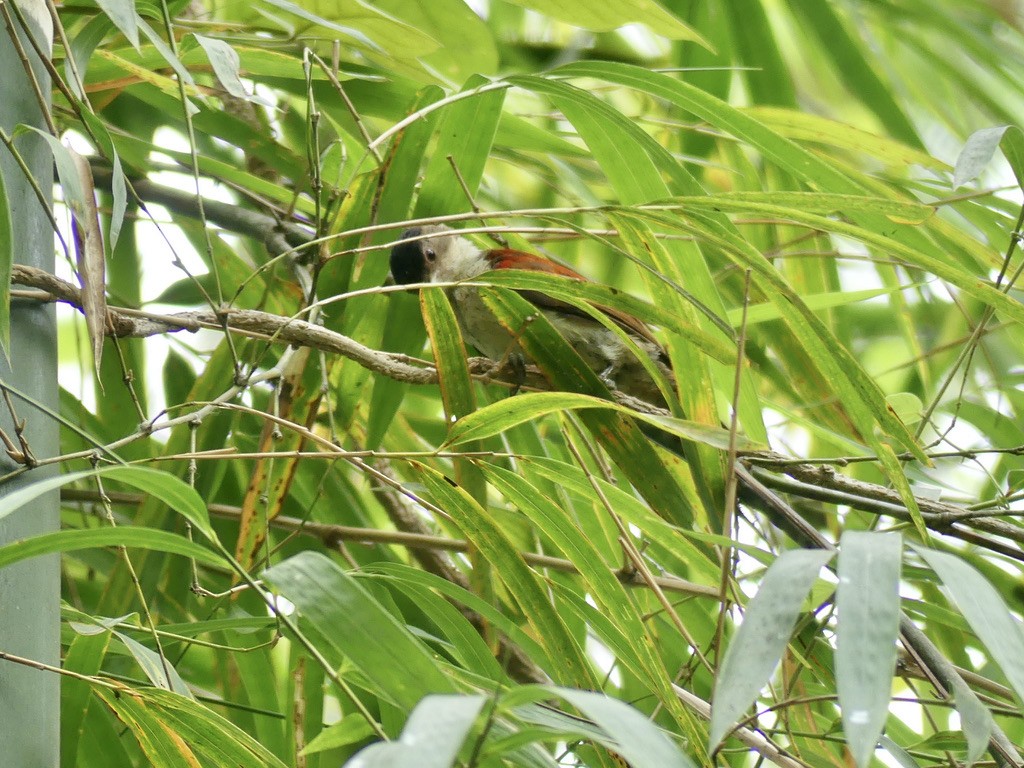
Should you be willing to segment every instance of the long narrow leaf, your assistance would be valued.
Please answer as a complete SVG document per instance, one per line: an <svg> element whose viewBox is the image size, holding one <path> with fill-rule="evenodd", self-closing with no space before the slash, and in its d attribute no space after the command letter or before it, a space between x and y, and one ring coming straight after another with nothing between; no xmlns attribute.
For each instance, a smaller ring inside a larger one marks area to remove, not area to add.
<svg viewBox="0 0 1024 768"><path fill-rule="evenodd" d="M896 648L900 617L899 586L902 545L900 535L869 532L846 531L841 538L838 565L839 581L836 598L838 617L836 663L836 678L846 741L857 765L864 768L871 758L888 714L896 656Z"/></svg>
<svg viewBox="0 0 1024 768"><path fill-rule="evenodd" d="M740 629L730 644L718 673L715 685L709 737L709 748L713 750L719 745L734 723L755 700L760 690L765 686L783 654L803 603L820 570L833 556L833 552L818 550L791 550L781 554L765 574L757 594L748 605Z"/></svg>
<svg viewBox="0 0 1024 768"><path fill-rule="evenodd" d="M1024 700L1024 631L1019 621L1013 617L1006 603L992 585L974 567L955 555L915 546L915 550L936 573L977 636L992 655L1019 699Z"/></svg>
<svg viewBox="0 0 1024 768"><path fill-rule="evenodd" d="M431 693L447 693L454 690L454 686L431 655L417 639L360 584L333 562L319 553L303 552L263 572L263 576L297 607L301 615L315 627L319 635L327 640L357 667L364 676L374 684L375 691L403 707L411 708L424 696Z"/></svg>

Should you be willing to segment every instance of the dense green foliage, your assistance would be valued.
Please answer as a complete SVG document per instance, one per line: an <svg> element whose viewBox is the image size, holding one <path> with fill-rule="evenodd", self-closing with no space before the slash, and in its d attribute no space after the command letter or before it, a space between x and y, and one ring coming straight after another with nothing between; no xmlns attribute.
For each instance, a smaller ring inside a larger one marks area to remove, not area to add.
<svg viewBox="0 0 1024 768"><path fill-rule="evenodd" d="M63 531L0 548L0 566L46 552L63 552L63 766L339 766L360 751L359 766L754 766L933 765L985 759L1024 766L1024 633L1020 630L1023 310L1017 290L1024 142L1017 127L989 131L1024 113L1024 41L1014 2L604 0L389 0L371 3L154 4L107 0L60 7L53 98L63 282L22 269L14 283L62 300ZM511 397L509 376L464 348L445 293L388 288L388 251L408 222L445 220L478 240L549 253L615 290L520 274L487 280L483 295L534 360L524 391ZM666 412L615 397L514 290L542 290L584 307L589 301L636 314L656 327L677 372ZM76 255L69 219L87 220L94 181L107 259ZM29 502L40 485L5 499L0 515ZM76 170L74 154L89 156L93 181Z"/></svg>

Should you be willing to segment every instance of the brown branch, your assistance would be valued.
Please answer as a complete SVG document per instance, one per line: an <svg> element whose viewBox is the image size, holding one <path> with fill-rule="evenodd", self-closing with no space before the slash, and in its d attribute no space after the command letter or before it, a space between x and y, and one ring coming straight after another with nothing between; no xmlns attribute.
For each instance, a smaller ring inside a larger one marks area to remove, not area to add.
<svg viewBox="0 0 1024 768"><path fill-rule="evenodd" d="M439 382L436 368L429 362L367 347L346 336L314 323L255 310L227 309L220 311L196 310L167 314L148 313L139 310L110 307L108 333L120 337L139 337L186 330L192 332L204 328L230 331L244 335L342 355L379 374L411 384L431 384ZM749 452L740 458L741 464L749 465L761 480L793 495L846 505L877 514L885 514L904 520L909 514L896 490L848 477L828 465L798 462L789 457L769 452ZM966 538L1019 559L1021 553L990 540L976 541L978 531L1024 545L1024 529L992 517L983 517L959 505L918 497L918 503L925 520L932 529ZM38 289L32 296L41 300L58 300L81 308L81 292L78 287L44 271L14 264L12 283ZM516 383L496 375L493 362L485 358L473 358L468 361L469 372L475 378L512 387ZM616 401L643 413L666 413L653 406L615 391ZM526 388L548 389L549 385L537 369L531 366L527 372ZM800 482L787 484L764 474L764 469L784 474Z"/></svg>
<svg viewBox="0 0 1024 768"><path fill-rule="evenodd" d="M832 466L794 462L791 458L765 452L748 454L740 460L745 465L755 464L750 470L761 481L793 495L850 506L864 511L892 516L902 520L910 520L909 514L897 490L849 477L838 472ZM931 529L956 535L975 530L1001 537L1019 544L1024 544L1024 528L992 517L978 516L977 512L959 505L918 496L917 501L923 518ZM766 469L786 475L799 482L789 482L767 475ZM1020 551L1009 549L1018 560L1023 555Z"/></svg>
<svg viewBox="0 0 1024 768"><path fill-rule="evenodd" d="M216 312L209 310L191 310L168 314L160 314L110 306L108 332L110 336L136 338L181 331L195 332L201 329L228 330L242 335L335 353L353 360L369 370L403 382L418 384L438 383L438 374L432 364L404 355L385 352L365 346L344 335L310 322L255 310L227 309ZM81 291L74 285L44 271L14 264L12 283L38 289L34 292L14 292L42 301L60 301L81 309ZM486 358L473 358L468 361L470 374L479 379L514 386L515 382L494 377L494 363ZM535 368L527 372L526 387L547 388L545 381Z"/></svg>

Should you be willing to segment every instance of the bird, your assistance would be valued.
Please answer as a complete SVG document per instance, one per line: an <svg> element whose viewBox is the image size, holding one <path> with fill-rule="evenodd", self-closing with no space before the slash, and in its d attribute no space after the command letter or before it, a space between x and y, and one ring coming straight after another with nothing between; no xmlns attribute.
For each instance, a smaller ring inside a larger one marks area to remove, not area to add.
<svg viewBox="0 0 1024 768"><path fill-rule="evenodd" d="M445 225L426 225L405 230L390 253L391 278L399 285L422 283L458 283L479 278L491 271L518 270L542 272L585 282L587 278L566 266L539 255L509 248L483 249ZM619 335L579 308L538 291L518 292L538 308L587 364L609 387L663 408L665 400L653 377ZM512 333L499 323L483 301L477 288L471 285L455 285L445 289L453 306L463 337L484 356L496 362L508 362L520 384L525 373L525 358ZM675 383L668 356L648 326L637 318L613 308L594 305L629 336L636 348L647 357L667 380Z"/></svg>

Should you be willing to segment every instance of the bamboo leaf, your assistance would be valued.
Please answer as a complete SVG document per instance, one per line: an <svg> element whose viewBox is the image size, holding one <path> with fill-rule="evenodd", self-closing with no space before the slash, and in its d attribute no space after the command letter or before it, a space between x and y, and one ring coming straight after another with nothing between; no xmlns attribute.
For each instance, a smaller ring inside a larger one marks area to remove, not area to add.
<svg viewBox="0 0 1024 768"><path fill-rule="evenodd" d="M623 291L599 283L569 279L558 275L519 270L495 270L473 281L478 284L500 286L521 290L538 291L585 309L584 303L618 310L684 338L704 353L720 362L730 362L735 359L735 350L718 336L713 335L697 325L659 305L644 301Z"/></svg>
<svg viewBox="0 0 1024 768"><path fill-rule="evenodd" d="M426 694L451 692L455 687L432 656L418 640L359 583L334 563L319 553L303 552L264 571L263 577L276 587L335 649L349 659L372 685L376 693L404 708L411 708Z"/></svg>
<svg viewBox="0 0 1024 768"><path fill-rule="evenodd" d="M833 552L817 550L791 550L783 553L771 565L761 582L757 595L748 603L743 622L728 648L716 678L709 735L709 750L717 748L734 723L755 700L760 690L765 686L783 654L803 603L820 570L833 556Z"/></svg>
<svg viewBox="0 0 1024 768"><path fill-rule="evenodd" d="M135 48L139 48L138 19L134 3L129 0L97 0L97 4L114 24Z"/></svg>
<svg viewBox="0 0 1024 768"><path fill-rule="evenodd" d="M527 356L539 366L554 388L607 398L609 393L606 386L541 313L537 313L533 305L517 294L498 288L480 288L480 295L501 324L518 339ZM665 465L631 418L614 411L588 410L581 413L581 418L614 461L658 512L671 521L680 522L692 519L692 511L680 503L684 497Z"/></svg>
<svg viewBox="0 0 1024 768"><path fill-rule="evenodd" d="M74 150L66 149L75 168L83 195L79 202L80 210L76 211L73 227L77 264L78 278L82 287L82 307L91 344L94 368L97 378L100 378L102 352L107 326L106 277L106 258L91 169L87 160Z"/></svg>
<svg viewBox="0 0 1024 768"><path fill-rule="evenodd" d="M374 744L358 753L346 766L354 768L449 768L453 765L460 750L486 700L482 695L444 696L433 695L425 698L411 713L398 739L393 742Z"/></svg>
<svg viewBox="0 0 1024 768"><path fill-rule="evenodd" d="M241 61L239 56L232 46L225 41L193 33L193 35L206 54L217 78L223 88L234 97L259 103L264 103L263 99L247 92L240 78Z"/></svg>
<svg viewBox="0 0 1024 768"><path fill-rule="evenodd" d="M210 523L209 513L205 504L194 489L170 473L146 467L136 466L113 466L91 471L68 474L35 483L3 498L0 502L0 518L48 491L71 483L96 477L107 478L141 490L163 502L181 514L209 539L215 540L216 536Z"/></svg>
<svg viewBox="0 0 1024 768"><path fill-rule="evenodd" d="M868 765L888 715L896 656L900 614L899 585L902 544L900 535L871 532L845 531L840 541L836 603L838 619L836 661L836 679L846 741L857 765L864 768Z"/></svg>
<svg viewBox="0 0 1024 768"><path fill-rule="evenodd" d="M488 405L455 422L449 433L448 444L456 445L497 435L516 426L544 416L569 410L609 409L631 417L684 439L708 445L724 451L730 445L730 436L727 430L681 419L637 412L609 400L587 395L559 392L536 392L517 395ZM738 445L741 450L753 450L757 444L738 436Z"/></svg>
<svg viewBox="0 0 1024 768"><path fill-rule="evenodd" d="M81 530L64 530L15 541L0 548L0 568L37 556L61 552L68 552L101 547L113 547L120 546L154 550L183 556L195 560L199 563L220 567L227 566L222 557L180 535L156 529L128 526L123 527Z"/></svg>
<svg viewBox="0 0 1024 768"><path fill-rule="evenodd" d="M914 545L915 550L936 573L977 636L986 647L1002 671L1019 700L1024 700L1024 634L1020 623L1010 612L1004 600L989 582L973 567L958 556Z"/></svg>
<svg viewBox="0 0 1024 768"><path fill-rule="evenodd" d="M803 18L803 27L818 39L820 51L833 62L832 70L838 74L849 90L868 108L874 112L892 135L913 146L921 146L921 141L910 119L894 98L891 88L876 73L873 63L860 39L851 34L835 8L826 3L820 3L815 0L798 0L790 5L791 11Z"/></svg>
<svg viewBox="0 0 1024 768"><path fill-rule="evenodd" d="M594 721L610 738L605 744L621 754L634 768L692 768L693 765L659 729L645 717L625 703L599 693L561 688L549 687L550 691L571 704L587 717Z"/></svg>
<svg viewBox="0 0 1024 768"><path fill-rule="evenodd" d="M438 141L425 171L415 211L417 217L450 214L473 209L474 201L466 196L476 194L491 149L505 97L505 90L487 90L445 107L437 127ZM474 76L467 81L463 90L469 93L489 81L479 76Z"/></svg>
<svg viewBox="0 0 1024 768"><path fill-rule="evenodd" d="M550 603L536 575L524 562L513 544L492 521L484 509L463 490L438 473L419 464L418 474L435 502L445 510L487 561L521 607L547 652L546 671L556 680L590 686L597 685L592 669L577 639L571 635L561 618Z"/></svg>
<svg viewBox="0 0 1024 768"><path fill-rule="evenodd" d="M454 311L445 292L438 290L421 290L419 294L421 307L438 370L439 381L447 419L453 424L460 418L475 411L475 399L466 362L467 356Z"/></svg>
<svg viewBox="0 0 1024 768"><path fill-rule="evenodd" d="M968 766L980 760L988 746L995 724L991 713L978 697L963 681L959 675L952 678L954 700L961 719L961 727L968 743L967 758L966 762Z"/></svg>
<svg viewBox="0 0 1024 768"><path fill-rule="evenodd" d="M614 576L610 564L604 562L599 552L587 540L585 533L568 519L566 513L545 497L541 492L514 473L497 467L488 467L483 470L491 485L530 519L545 536L549 537L562 553L578 567L587 591L602 611L612 619L622 637L630 643L630 657L621 658L622 662L635 668L639 677L647 677L652 680L666 680L666 673L656 654L635 607L628 599L623 586ZM665 700L675 697L667 686L662 686L661 694Z"/></svg>
<svg viewBox="0 0 1024 768"><path fill-rule="evenodd" d="M1024 189L1024 134L1019 127L1010 125L979 129L968 138L958 157L955 165L952 185L954 190L978 177L991 160L997 148L1002 147L1020 186Z"/></svg>
<svg viewBox="0 0 1024 768"><path fill-rule="evenodd" d="M114 711L136 739L154 766L187 766L208 765L243 768L286 768L282 762L254 739L232 723L203 706L197 706L194 701L168 691L121 689L112 690L96 686L95 691L105 704Z"/></svg>
<svg viewBox="0 0 1024 768"><path fill-rule="evenodd" d="M613 4L603 3L596 0L509 0L513 3L565 21L583 28L601 32L611 31L631 23L640 22L648 25L659 33L673 39L694 41L709 47L698 31L685 24L680 18L669 12L655 0L622 0Z"/></svg>

